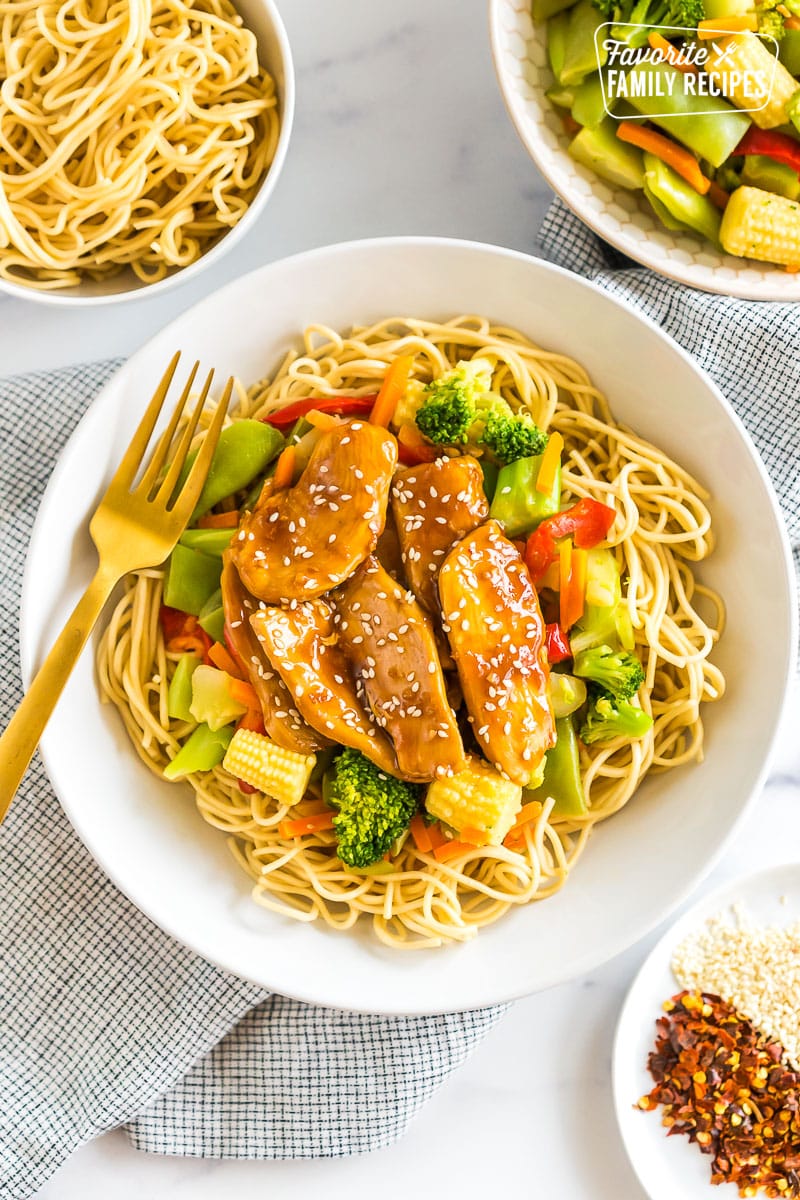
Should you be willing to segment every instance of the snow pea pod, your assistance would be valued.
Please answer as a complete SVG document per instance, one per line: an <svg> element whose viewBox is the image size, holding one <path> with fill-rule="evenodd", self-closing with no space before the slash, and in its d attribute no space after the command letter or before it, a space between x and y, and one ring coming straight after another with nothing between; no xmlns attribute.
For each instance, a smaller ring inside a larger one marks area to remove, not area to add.
<svg viewBox="0 0 800 1200"><path fill-rule="evenodd" d="M545 755L543 782L539 787L524 793L524 800L537 800L543 803L551 797L555 802L551 815L559 817L570 817L585 814L587 809L581 778L578 741L572 716L556 719L557 742Z"/></svg>
<svg viewBox="0 0 800 1200"><path fill-rule="evenodd" d="M196 520L220 501L244 488L265 471L267 466L283 447L284 439L280 433L270 425L259 420L244 419L235 421L221 432L208 475L192 518ZM179 483L184 482L198 452L194 450L187 458Z"/></svg>
<svg viewBox="0 0 800 1200"><path fill-rule="evenodd" d="M628 72L624 94L634 108L702 158L706 159L716 168L731 156L751 124L749 117L721 98L712 95L699 97L687 91L683 73L668 64L646 61L638 64Z"/></svg>
<svg viewBox="0 0 800 1200"><path fill-rule="evenodd" d="M679 226L696 231L718 245L721 220L721 214L714 204L696 191L668 166L655 156L645 153L644 157L645 175L645 192L651 202L655 199ZM656 213L664 219L662 214L654 203Z"/></svg>

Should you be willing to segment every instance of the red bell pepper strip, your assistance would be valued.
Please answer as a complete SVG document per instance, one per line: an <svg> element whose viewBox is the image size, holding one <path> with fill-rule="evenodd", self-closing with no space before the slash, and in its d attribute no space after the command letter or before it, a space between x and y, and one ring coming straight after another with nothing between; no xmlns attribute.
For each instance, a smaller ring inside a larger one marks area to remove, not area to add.
<svg viewBox="0 0 800 1200"><path fill-rule="evenodd" d="M159 611L159 619L165 641L169 641L171 638L194 632L197 625L197 619L189 614L178 609L162 604Z"/></svg>
<svg viewBox="0 0 800 1200"><path fill-rule="evenodd" d="M296 401L263 417L263 421L279 429L286 429L312 410L339 415L370 415L376 400L376 394L357 397L312 397Z"/></svg>
<svg viewBox="0 0 800 1200"><path fill-rule="evenodd" d="M558 663L572 657L569 641L559 623L555 622L546 625L546 633L545 646L548 660L550 664Z"/></svg>
<svg viewBox="0 0 800 1200"><path fill-rule="evenodd" d="M567 536L573 537L575 545L581 549L590 549L604 539L615 519L615 510L591 498L583 498L568 509L542 521L527 541L525 559L534 584L538 585L550 564L556 559L558 552L556 541Z"/></svg>
<svg viewBox="0 0 800 1200"><path fill-rule="evenodd" d="M790 167L800 174L800 144L790 136L770 130L762 130L753 126L746 133L733 153L737 155L757 155L769 157Z"/></svg>

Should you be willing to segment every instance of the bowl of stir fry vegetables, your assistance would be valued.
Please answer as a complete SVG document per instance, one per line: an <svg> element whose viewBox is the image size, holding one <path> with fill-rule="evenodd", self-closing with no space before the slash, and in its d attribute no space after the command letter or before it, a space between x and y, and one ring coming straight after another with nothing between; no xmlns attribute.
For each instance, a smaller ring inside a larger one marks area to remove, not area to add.
<svg viewBox="0 0 800 1200"><path fill-rule="evenodd" d="M491 39L498 76L509 112L530 155L551 186L586 224L622 253L664 275L701 289L747 299L800 300L800 37L800 3L789 0L531 0L490 0Z"/></svg>

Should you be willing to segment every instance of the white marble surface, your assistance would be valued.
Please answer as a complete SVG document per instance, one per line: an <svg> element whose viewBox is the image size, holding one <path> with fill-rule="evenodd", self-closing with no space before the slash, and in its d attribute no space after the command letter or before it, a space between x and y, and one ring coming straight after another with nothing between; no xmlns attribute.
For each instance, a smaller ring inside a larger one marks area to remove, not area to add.
<svg viewBox="0 0 800 1200"><path fill-rule="evenodd" d="M548 190L533 170L508 121L493 76L482 0L329 0L279 0L296 58L298 102L295 132L284 174L257 230L206 277L155 301L73 314L0 298L0 372L8 373L131 352L168 319L213 288L256 265L295 250L352 237L406 232L456 235L531 250L548 201ZM166 1200L180 1194L208 1200L256 1190L277 1199L311 1200L322 1190L332 1200L372 1188L386 1198L441 1192L456 1179L466 1200L493 1193L589 1200L643 1200L618 1138L611 1107L609 1068L612 1033L621 1000L654 935L593 975L517 1004L464 1068L447 1082L402 1142L376 1155L341 1161L282 1163L224 1163L151 1157L132 1151L122 1134L110 1133L78 1152L39 1194L40 1200ZM791 734L800 720L800 695L795 695L769 785L724 860L704 886L788 857L792 830L799 832L800 757Z"/></svg>

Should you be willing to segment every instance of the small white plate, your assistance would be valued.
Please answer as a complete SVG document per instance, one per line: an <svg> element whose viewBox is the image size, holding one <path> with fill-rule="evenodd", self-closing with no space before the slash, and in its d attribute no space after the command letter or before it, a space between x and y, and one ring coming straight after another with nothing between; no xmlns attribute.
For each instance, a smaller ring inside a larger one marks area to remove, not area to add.
<svg viewBox="0 0 800 1200"><path fill-rule="evenodd" d="M661 1014L664 1001L681 990L670 968L672 955L681 942L709 918L741 901L748 915L760 924L785 925L800 917L800 863L786 863L731 881L694 904L662 937L643 964L628 993L618 1022L613 1053L613 1091L617 1118L624 1143L634 1171L651 1200L737 1200L738 1194L735 1185L713 1186L710 1181L711 1156L703 1154L683 1136L667 1137L660 1118L661 1109L645 1113L636 1107L637 1100L654 1085L647 1068L647 1058L655 1043L655 1022Z"/></svg>

